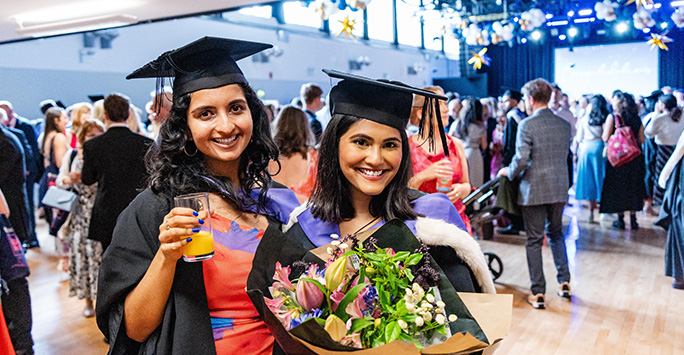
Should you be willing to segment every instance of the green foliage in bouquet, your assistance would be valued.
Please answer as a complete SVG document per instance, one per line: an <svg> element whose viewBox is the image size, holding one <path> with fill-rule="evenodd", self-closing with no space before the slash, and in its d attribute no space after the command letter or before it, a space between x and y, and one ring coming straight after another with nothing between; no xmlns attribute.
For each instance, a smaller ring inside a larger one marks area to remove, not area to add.
<svg viewBox="0 0 684 355"><path fill-rule="evenodd" d="M283 267L277 262L272 289L273 299L264 298L267 305L285 327L289 330L306 321L313 319L324 327L332 339L344 345L359 348L378 347L396 340L413 342L420 350L438 334L447 335L445 324L457 320L455 315L446 316L444 303L436 299L434 287L440 279L436 271L430 267L428 249L424 245L413 252L404 251L396 253L392 248L378 248L371 237L369 247L364 248L355 237L349 236L341 240L334 235L333 247L328 248L329 259L325 269L319 271L317 266L295 261L291 267L307 269L297 280L289 281L290 267Z"/></svg>

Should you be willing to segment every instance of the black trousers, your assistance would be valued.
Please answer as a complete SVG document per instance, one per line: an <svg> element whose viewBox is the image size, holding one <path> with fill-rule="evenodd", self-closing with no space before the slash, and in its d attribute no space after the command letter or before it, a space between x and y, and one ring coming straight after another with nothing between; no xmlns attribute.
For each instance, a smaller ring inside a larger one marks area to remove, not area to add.
<svg viewBox="0 0 684 355"><path fill-rule="evenodd" d="M2 309L13 346L17 355L33 355L33 341L31 333L32 323L31 303L28 285L26 278L20 278L7 282L9 293L2 293Z"/></svg>

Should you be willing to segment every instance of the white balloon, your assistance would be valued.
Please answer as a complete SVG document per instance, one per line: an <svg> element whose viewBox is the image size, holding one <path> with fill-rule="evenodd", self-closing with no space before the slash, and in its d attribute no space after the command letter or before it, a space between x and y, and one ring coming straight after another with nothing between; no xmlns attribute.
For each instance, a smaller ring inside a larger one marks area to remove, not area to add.
<svg viewBox="0 0 684 355"><path fill-rule="evenodd" d="M672 20L678 28L684 28L684 7L678 7L675 12L671 15Z"/></svg>

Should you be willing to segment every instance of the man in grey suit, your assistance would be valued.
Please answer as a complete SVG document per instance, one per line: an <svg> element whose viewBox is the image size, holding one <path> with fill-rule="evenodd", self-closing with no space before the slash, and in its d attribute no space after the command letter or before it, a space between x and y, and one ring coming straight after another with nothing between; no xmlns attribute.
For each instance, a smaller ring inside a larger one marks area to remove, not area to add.
<svg viewBox="0 0 684 355"><path fill-rule="evenodd" d="M542 252L543 238L546 233L557 270L557 279L560 285L558 295L567 300L571 298L570 279L566 249L562 227L562 219L563 209L568 198L567 154L569 149L571 129L570 124L562 118L554 115L548 106L552 91L550 84L545 79L536 79L527 83L522 89L526 108L531 116L521 122L518 128L516 143L516 153L510 165L499 172L499 176L506 176L510 179L521 177L518 200L522 208L524 223L527 233L526 248L532 295L527 298L534 308L541 309L545 308L545 298L546 284L543 271Z"/></svg>

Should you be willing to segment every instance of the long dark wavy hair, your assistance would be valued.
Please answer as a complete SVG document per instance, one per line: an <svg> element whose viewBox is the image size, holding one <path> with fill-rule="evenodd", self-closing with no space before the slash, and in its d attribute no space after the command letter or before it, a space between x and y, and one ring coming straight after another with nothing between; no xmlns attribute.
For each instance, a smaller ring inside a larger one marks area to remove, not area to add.
<svg viewBox="0 0 684 355"><path fill-rule="evenodd" d="M637 134L634 129L641 126L641 120L638 114L638 106L637 106L633 96L631 94L619 91L615 91L612 96L617 99L617 103L614 107L614 114L619 114L622 118L624 124L629 126L633 128L633 134Z"/></svg>
<svg viewBox="0 0 684 355"><path fill-rule="evenodd" d="M252 138L240 157L239 168L239 181L235 182L226 177L213 174L206 167L203 155L188 137L189 131L187 120L187 111L190 105L191 93L179 97L174 94L172 107L169 116L161 125L158 140L146 154L146 164L149 175L148 186L156 193L163 193L169 198L177 195L196 192L208 192L217 194L235 207L244 211L249 210L256 206L256 212L265 213L266 195L272 179L267 169L270 160L278 160L278 149L271 136L268 119L262 103L249 85L240 83L252 116L253 127ZM251 192L255 187L260 189L257 201L251 197ZM190 156L185 151L190 152L197 151L196 155Z"/></svg>
<svg viewBox="0 0 684 355"><path fill-rule="evenodd" d="M589 125L596 126L602 125L605 121L609 113L607 106L607 101L602 95L598 94L592 97L589 101L592 106L591 110L589 114L589 120L588 118Z"/></svg>
<svg viewBox="0 0 684 355"><path fill-rule="evenodd" d="M458 138L462 139L466 139L469 131L468 127L472 124L483 126L484 122L482 117L483 109L482 103L478 100L472 97L468 97L465 101L469 101L470 105L464 104L465 113L457 123L457 132Z"/></svg>
<svg viewBox="0 0 684 355"><path fill-rule="evenodd" d="M350 183L343 174L339 162L339 148L341 136L345 134L353 124L364 118L349 115L335 114L332 118L321 138L317 176L309 202L312 206L311 210L313 217L329 223L337 224L355 217L356 213L351 200ZM412 174L412 166L408 139L404 130L400 130L402 149L402 159L396 175L380 194L372 197L369 208L371 215L386 220L396 219L405 220L414 219L419 216L414 210L410 202L408 184Z"/></svg>

